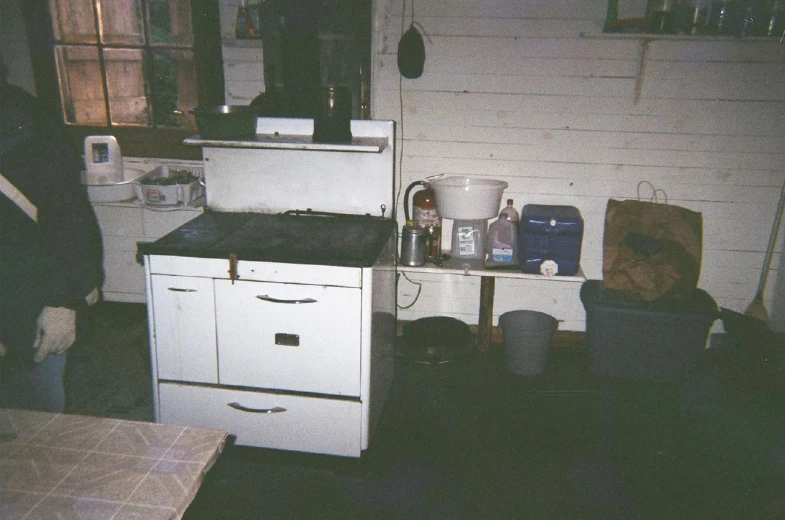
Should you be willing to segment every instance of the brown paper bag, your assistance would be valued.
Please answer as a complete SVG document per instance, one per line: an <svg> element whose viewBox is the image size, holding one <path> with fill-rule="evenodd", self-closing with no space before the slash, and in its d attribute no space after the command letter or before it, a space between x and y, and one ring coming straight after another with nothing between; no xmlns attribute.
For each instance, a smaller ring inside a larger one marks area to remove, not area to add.
<svg viewBox="0 0 785 520"><path fill-rule="evenodd" d="M624 297L635 300L652 301L660 298L677 300L691 298L697 286L702 260L702 214L675 205L635 200L620 201L609 199L606 210L603 246L603 288L620 292Z"/></svg>

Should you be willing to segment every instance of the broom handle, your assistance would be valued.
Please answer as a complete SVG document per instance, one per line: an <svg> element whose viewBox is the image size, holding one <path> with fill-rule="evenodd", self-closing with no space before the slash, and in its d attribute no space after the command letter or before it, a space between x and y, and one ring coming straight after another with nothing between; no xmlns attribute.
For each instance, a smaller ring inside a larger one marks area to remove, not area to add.
<svg viewBox="0 0 785 520"><path fill-rule="evenodd" d="M774 249L778 234L780 224L785 206L785 183L783 185L780 196L777 210L767 249L756 297L761 297L766 283L770 263L773 256Z"/></svg>

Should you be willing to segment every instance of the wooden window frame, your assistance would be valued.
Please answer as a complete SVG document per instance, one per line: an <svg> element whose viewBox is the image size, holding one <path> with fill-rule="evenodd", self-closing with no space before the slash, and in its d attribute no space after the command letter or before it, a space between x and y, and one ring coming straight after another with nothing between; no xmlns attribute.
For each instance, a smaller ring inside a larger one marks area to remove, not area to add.
<svg viewBox="0 0 785 520"><path fill-rule="evenodd" d="M224 104L224 82L222 62L219 5L218 0L191 0L193 22L195 63L198 80L198 99L200 107ZM20 3L28 36L36 94L45 110L62 120L62 108L54 49L55 41L48 0L28 0ZM184 130L114 126L97 126L67 125L66 130L76 146L81 148L84 138L89 135L115 135L125 156L197 160L201 158L201 149L183 145L183 140L197 132Z"/></svg>

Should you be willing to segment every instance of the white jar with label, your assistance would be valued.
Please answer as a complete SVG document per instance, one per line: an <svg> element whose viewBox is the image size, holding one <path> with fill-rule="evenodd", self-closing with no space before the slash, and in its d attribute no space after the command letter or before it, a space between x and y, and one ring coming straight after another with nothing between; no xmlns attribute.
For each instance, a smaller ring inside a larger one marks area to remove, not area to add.
<svg viewBox="0 0 785 520"><path fill-rule="evenodd" d="M452 259L460 261L464 265L468 267L477 267L481 266L485 258L485 248L487 229L487 219L481 219L477 220L455 220L453 224L451 250Z"/></svg>

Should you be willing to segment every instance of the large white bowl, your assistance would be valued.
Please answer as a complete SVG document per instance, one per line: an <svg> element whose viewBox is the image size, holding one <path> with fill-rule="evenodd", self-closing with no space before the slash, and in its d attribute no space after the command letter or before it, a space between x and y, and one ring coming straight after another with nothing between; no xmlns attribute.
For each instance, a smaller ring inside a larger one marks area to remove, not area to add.
<svg viewBox="0 0 785 520"><path fill-rule="evenodd" d="M504 181L481 178L455 177L447 177L432 180L428 182L434 192L437 211L440 217L449 219L462 220L470 220L487 219L498 216L504 189L509 185Z"/></svg>
<svg viewBox="0 0 785 520"><path fill-rule="evenodd" d="M145 172L134 169L126 169L124 172L125 179L131 179L115 183L101 184L91 184L87 182L85 171L82 172L82 183L86 186L88 195L90 202L118 202L130 200L136 197L134 186L134 180L141 177Z"/></svg>

